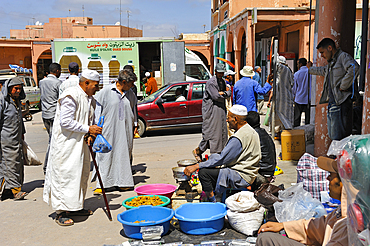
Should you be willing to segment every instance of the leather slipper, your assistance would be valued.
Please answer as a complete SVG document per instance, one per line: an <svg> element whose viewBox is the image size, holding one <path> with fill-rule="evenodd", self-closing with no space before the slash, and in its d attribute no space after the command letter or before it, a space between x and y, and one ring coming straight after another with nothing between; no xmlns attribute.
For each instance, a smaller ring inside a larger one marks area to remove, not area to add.
<svg viewBox="0 0 370 246"><path fill-rule="evenodd" d="M13 200L21 200L25 198L23 197L25 197L29 194L27 192L21 191L16 194L14 196Z"/></svg>
<svg viewBox="0 0 370 246"><path fill-rule="evenodd" d="M68 217L66 212L63 212L59 214L58 213L55 219L55 221L58 225L63 226L69 226L74 225L74 221L72 219ZM70 223L65 223L69 220L72 220L72 222Z"/></svg>

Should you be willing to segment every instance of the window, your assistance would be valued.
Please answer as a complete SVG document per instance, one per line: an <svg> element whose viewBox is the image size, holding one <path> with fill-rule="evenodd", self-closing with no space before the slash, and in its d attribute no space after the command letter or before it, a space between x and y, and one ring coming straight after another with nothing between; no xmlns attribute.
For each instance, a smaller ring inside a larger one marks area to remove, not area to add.
<svg viewBox="0 0 370 246"><path fill-rule="evenodd" d="M208 73L204 67L200 64L186 64L185 69L185 71L186 75L192 78L199 80L209 80L210 78Z"/></svg>
<svg viewBox="0 0 370 246"><path fill-rule="evenodd" d="M27 87L31 87L31 85L30 78L26 77L24 79Z"/></svg>
<svg viewBox="0 0 370 246"><path fill-rule="evenodd" d="M36 84L33 78L31 76L31 80L33 87L36 87Z"/></svg>
<svg viewBox="0 0 370 246"><path fill-rule="evenodd" d="M87 26L84 26L84 31L87 31Z"/></svg>
<svg viewBox="0 0 370 246"><path fill-rule="evenodd" d="M196 100L203 99L203 95L205 90L205 83L201 83L203 84L193 84L192 97L191 101L192 100Z"/></svg>
<svg viewBox="0 0 370 246"><path fill-rule="evenodd" d="M189 84L181 84L183 85L178 85L171 87L163 96L162 94L162 98L165 103L168 102L175 102L186 101L187 99L188 92L189 88Z"/></svg>

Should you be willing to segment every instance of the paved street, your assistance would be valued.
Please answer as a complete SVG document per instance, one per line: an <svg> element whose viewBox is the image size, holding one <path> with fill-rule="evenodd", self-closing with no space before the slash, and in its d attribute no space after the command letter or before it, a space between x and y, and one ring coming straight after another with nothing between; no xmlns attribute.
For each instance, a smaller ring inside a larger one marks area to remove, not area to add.
<svg viewBox="0 0 370 246"><path fill-rule="evenodd" d="M7 200L0 203L0 225L2 232L0 236L0 245L88 245L119 244L128 239L123 236L122 226L117 220L117 215L125 210L121 205L122 201L127 198L136 195L135 191L125 192L113 192L107 194L113 218L113 222L109 221L103 210L104 204L103 198L94 196L92 192L95 187L95 183L90 183L84 207L94 210L94 214L88 218L76 217L74 226L66 227L59 226L54 222L55 212L42 200L43 178L42 166L25 166L25 175L24 190L31 193L22 201ZM191 152L198 144L201 138L200 129L190 129L192 130L150 132L146 137L134 140L134 169L138 171L134 177L136 186L146 183L164 183L177 184L172 176L171 168L175 166L178 160L192 158ZM48 137L41 118L41 111L33 114L34 118L31 122L25 122L27 132L26 141L42 161L44 160ZM284 170L284 174L277 177L276 184L284 183L287 188L296 181L295 163L279 161L279 166ZM277 144L277 154L280 153L280 146Z"/></svg>

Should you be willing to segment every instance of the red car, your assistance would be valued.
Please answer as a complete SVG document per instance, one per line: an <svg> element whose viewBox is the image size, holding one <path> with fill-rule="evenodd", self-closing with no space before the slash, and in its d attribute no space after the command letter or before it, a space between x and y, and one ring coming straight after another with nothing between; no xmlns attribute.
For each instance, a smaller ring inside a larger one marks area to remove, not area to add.
<svg viewBox="0 0 370 246"><path fill-rule="evenodd" d="M202 124L202 102L206 81L187 81L183 82L174 83L164 86L154 93L138 102L138 131L140 136L143 136L145 132L151 130L178 127L194 126Z"/></svg>

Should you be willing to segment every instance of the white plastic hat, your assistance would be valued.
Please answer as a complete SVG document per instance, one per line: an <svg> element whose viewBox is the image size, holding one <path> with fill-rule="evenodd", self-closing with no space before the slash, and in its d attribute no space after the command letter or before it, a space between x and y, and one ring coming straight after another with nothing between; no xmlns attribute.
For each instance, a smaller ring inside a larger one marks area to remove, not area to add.
<svg viewBox="0 0 370 246"><path fill-rule="evenodd" d="M245 106L241 105L238 105L236 104L232 106L229 110L229 111L235 115L243 116L247 116L248 114L247 108Z"/></svg>
<svg viewBox="0 0 370 246"><path fill-rule="evenodd" d="M151 75L150 72L145 72L145 76L148 77L152 76Z"/></svg>
<svg viewBox="0 0 370 246"><path fill-rule="evenodd" d="M231 70L227 70L225 74L223 75L226 76L230 75L234 75L237 73Z"/></svg>
<svg viewBox="0 0 370 246"><path fill-rule="evenodd" d="M81 76L89 80L98 81L100 81L100 77L98 72L94 70L87 69L82 72Z"/></svg>

